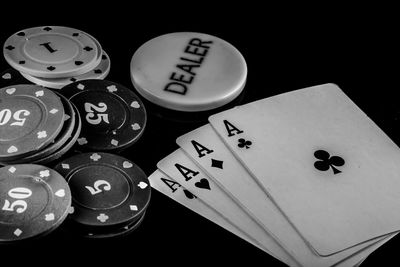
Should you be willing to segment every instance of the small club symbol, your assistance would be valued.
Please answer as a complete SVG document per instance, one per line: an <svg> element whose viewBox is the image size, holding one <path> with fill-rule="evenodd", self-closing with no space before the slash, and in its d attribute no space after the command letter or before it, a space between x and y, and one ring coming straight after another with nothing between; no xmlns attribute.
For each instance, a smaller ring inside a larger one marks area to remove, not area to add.
<svg viewBox="0 0 400 267"><path fill-rule="evenodd" d="M341 171L334 167L339 167L344 165L345 163L344 159L338 156L330 156L330 154L326 151L322 150L318 150L314 152L314 154L315 158L320 159L314 163L314 167L319 170L322 171L328 171L330 167L331 168L332 168L334 174L342 173L341 172Z"/></svg>
<svg viewBox="0 0 400 267"><path fill-rule="evenodd" d="M252 142L248 140L243 139L245 138L241 138L239 139L238 140L238 147L241 148L246 148L246 149L250 148L250 147L252 144Z"/></svg>

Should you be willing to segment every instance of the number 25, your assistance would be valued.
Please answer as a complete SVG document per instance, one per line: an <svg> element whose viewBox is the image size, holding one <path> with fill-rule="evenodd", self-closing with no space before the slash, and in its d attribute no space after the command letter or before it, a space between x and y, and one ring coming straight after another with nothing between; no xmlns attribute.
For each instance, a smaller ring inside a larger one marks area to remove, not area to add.
<svg viewBox="0 0 400 267"><path fill-rule="evenodd" d="M89 103L85 103L84 106L86 113L87 111L86 120L91 124L92 124L96 125L101 123L101 121L103 121L109 124L108 114L105 113L107 111L107 106L105 103L101 102L96 105ZM105 114L96 114L95 116L94 112L101 113L103 113Z"/></svg>

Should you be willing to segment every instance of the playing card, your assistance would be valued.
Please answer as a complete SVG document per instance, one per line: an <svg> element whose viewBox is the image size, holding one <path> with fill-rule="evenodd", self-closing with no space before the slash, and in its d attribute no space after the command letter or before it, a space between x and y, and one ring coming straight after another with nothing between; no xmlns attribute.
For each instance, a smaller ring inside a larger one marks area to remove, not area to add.
<svg viewBox="0 0 400 267"><path fill-rule="evenodd" d="M376 243L372 244L367 247L362 251L349 258L342 261L337 264L333 265L336 267L346 267L351 266L356 267L360 266L363 262L370 254L376 250L395 236L398 234L396 233L392 234L391 234L384 238L380 241Z"/></svg>
<svg viewBox="0 0 400 267"><path fill-rule="evenodd" d="M210 125L208 124L197 129L178 138L177 143L194 162L227 194L262 227L271 235L276 237L277 241L299 261L303 266L329 266L349 257L369 246L375 244L376 240L361 244L329 257L320 257L313 253L289 222L269 198L265 191L261 188L247 171L232 154L224 144Z"/></svg>
<svg viewBox="0 0 400 267"><path fill-rule="evenodd" d="M376 237L382 236L400 229L400 213L392 212L397 209L400 196L400 155L398 147L336 86L331 83L295 91L258 101L238 108L211 116L209 120L215 130L233 153L264 189L292 223L311 248L321 255L328 256Z"/></svg>
<svg viewBox="0 0 400 267"><path fill-rule="evenodd" d="M203 200L208 206L212 207L227 220L238 228L269 251L279 259L284 259L289 266L301 266L285 252L283 248L278 245L273 238L269 235L256 223L211 180L186 156L182 150L178 149L162 160L156 165L159 169L180 184L199 198Z"/></svg>
<svg viewBox="0 0 400 267"><path fill-rule="evenodd" d="M179 183L159 170L156 170L149 178L152 187L167 196L173 199L182 205L202 216L207 219L215 223L225 229L250 243L262 250L277 258L276 256L272 254L272 253L248 236L238 228L232 224L217 212L213 208L209 206L189 191L181 186ZM289 265L296 266L288 257L284 258L278 258L281 261ZM283 250L282 255L286 254Z"/></svg>

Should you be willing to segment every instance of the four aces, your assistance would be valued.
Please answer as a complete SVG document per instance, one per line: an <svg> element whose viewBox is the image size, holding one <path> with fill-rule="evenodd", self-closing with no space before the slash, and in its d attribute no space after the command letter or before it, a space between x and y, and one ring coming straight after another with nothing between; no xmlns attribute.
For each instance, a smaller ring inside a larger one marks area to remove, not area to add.
<svg viewBox="0 0 400 267"><path fill-rule="evenodd" d="M371 253L398 233L400 229L400 215L393 213L397 206L400 193L400 181L396 178L400 172L400 154L397 146L334 84L325 84L291 92L260 100L213 115L209 119L210 123L178 138L179 149L158 163L158 169L153 175L159 182L153 187L193 210L186 201L199 201L223 217L227 223L243 233L243 238L289 266L352 266L360 263ZM215 215L211 220L218 222ZM162 172L165 177L157 177ZM175 195L179 190L181 197Z"/></svg>

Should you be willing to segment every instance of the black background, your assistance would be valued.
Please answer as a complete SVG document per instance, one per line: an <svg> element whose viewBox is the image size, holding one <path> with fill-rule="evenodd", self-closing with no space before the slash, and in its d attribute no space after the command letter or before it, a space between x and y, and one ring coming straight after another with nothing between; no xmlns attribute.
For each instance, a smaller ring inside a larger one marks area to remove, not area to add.
<svg viewBox="0 0 400 267"><path fill-rule="evenodd" d="M85 8L79 3L56 2L34 8L23 6L2 9L0 42L4 42L11 34L28 27L52 25L67 26L82 30L97 38L111 58L111 71L107 79L134 89L130 80L129 64L133 54L140 45L152 38L168 32L185 31L202 32L217 36L229 42L241 51L248 64L248 80L243 95L233 104L241 104L288 91L329 82L336 83L398 144L400 140L398 125L398 107L396 95L398 84L394 82L395 66L398 74L398 46L395 42L394 17L375 9L366 12L359 7L344 13L329 12L331 7L305 13L295 8L290 12L286 8L278 10L268 7L255 7L250 10L240 7L236 9L215 9L212 4L198 3L190 7L183 4L176 10L171 6L167 9L160 7L119 6L115 3L102 4L97 2ZM14 244L0 247L1 260L8 258L17 263L26 262L39 263L47 265L84 263L93 265L150 264L161 261L176 266L230 264L242 262L252 265L283 266L280 262L154 190L144 223L128 237L110 240L81 240L64 231L62 227L48 236L31 244ZM149 176L156 168L157 162L176 149L175 138L206 123L208 116L216 111L188 115L159 108L145 101L148 114L148 123L144 134L139 141L121 154L137 163ZM362 266L374 266L385 261L395 261L397 247L400 247L400 238L394 238L369 257ZM4 59L0 59L0 72L9 67Z"/></svg>

